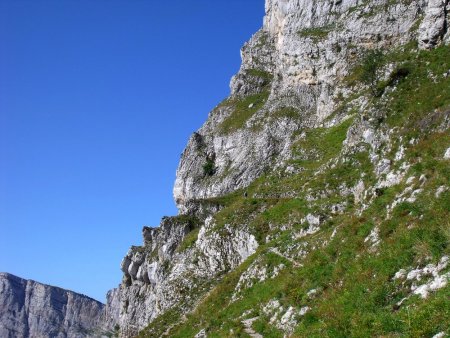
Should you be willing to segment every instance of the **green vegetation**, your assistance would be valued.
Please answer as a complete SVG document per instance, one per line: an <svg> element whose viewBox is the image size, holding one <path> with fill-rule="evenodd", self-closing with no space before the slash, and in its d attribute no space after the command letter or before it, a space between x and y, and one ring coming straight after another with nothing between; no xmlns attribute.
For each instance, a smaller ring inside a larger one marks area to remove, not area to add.
<svg viewBox="0 0 450 338"><path fill-rule="evenodd" d="M376 108L388 110L387 123L392 126L402 126L406 123L411 131L417 128L420 121L427 115L435 110L447 109L450 105L450 77L443 76L449 69L450 46L441 46L431 51L417 51L414 44L410 44L383 56L378 52L371 52L365 56L360 64L356 65L353 71L346 79L346 83L351 86L361 83L368 85L375 99L373 103ZM381 81L377 75L380 69L393 62L396 66L387 81ZM392 89L385 95L387 89Z"/></svg>
<svg viewBox="0 0 450 338"><path fill-rule="evenodd" d="M335 27L334 25L326 25L328 26L306 28L298 32L298 36L306 38L310 38L315 42L317 42L326 38L328 35Z"/></svg>
<svg viewBox="0 0 450 338"><path fill-rule="evenodd" d="M257 48L261 48L266 46L268 42L269 38L269 36L267 32L261 32L261 34L258 40L258 42L255 47Z"/></svg>
<svg viewBox="0 0 450 338"><path fill-rule="evenodd" d="M162 315L155 319L146 329L141 331L137 338L156 337L161 337L172 327L177 323L182 312L179 308L174 308L167 311Z"/></svg>
<svg viewBox="0 0 450 338"><path fill-rule="evenodd" d="M169 221L176 224L188 224L190 229L193 229L199 226L200 224L200 220L196 217L192 215L187 215L183 214L181 215L169 217L165 218Z"/></svg>
<svg viewBox="0 0 450 338"><path fill-rule="evenodd" d="M248 120L257 112L261 109L266 102L269 94L268 91L265 91L260 93L253 95L248 96L241 99L237 99L229 101L225 104L233 109L232 113L219 125L218 130L221 134L229 134L239 129L243 128Z"/></svg>
<svg viewBox="0 0 450 338"><path fill-rule="evenodd" d="M349 86L353 86L356 84L361 83L366 84L369 88L373 96L379 97L382 93L379 89L378 85L379 81L379 72L385 61L383 53L379 50L369 50L362 58L362 60L357 64L352 73L346 80Z"/></svg>
<svg viewBox="0 0 450 338"><path fill-rule="evenodd" d="M201 229L197 228L196 228L186 235L179 247L177 249L178 252L182 252L190 248L194 245L198 238L199 230Z"/></svg>
<svg viewBox="0 0 450 338"><path fill-rule="evenodd" d="M443 76L450 68L449 64L450 46L442 46L432 51L421 51L419 52L409 51L402 53L395 53L389 56L389 59L408 69L408 75L398 82L396 90L389 94L390 101L387 106L389 111L387 122L393 126L399 126L407 124L411 129L417 128L419 121L423 120L427 115L435 110L446 110L450 105L450 76Z"/></svg>
<svg viewBox="0 0 450 338"><path fill-rule="evenodd" d="M180 245L177 248L177 252L181 252L188 249L192 247L197 239L201 223L197 217L189 215L180 215L175 217L175 221L179 224L187 224L189 232L184 238Z"/></svg>
<svg viewBox="0 0 450 338"><path fill-rule="evenodd" d="M367 18L365 19L371 18L378 14L383 12L387 12L393 6L397 4L402 4L407 5L411 4L413 0L388 0L387 2L378 4L374 4L369 0L365 0L357 5L350 8L349 7L348 14L354 13L358 13L358 18Z"/></svg>
<svg viewBox="0 0 450 338"><path fill-rule="evenodd" d="M359 93L368 97L367 113L385 113L382 123L397 133L391 155L395 154L401 137L405 146L405 159L411 166L406 177L415 177L408 186L404 180L398 185L372 191L365 200L366 208L356 202L351 190L360 180L368 187L375 187L376 179L367 144L359 144L352 152L343 154L343 142L354 122L371 116L353 116L332 127L307 130L292 146L292 159L287 165L296 169L288 173L281 169L267 172L246 188L247 196L241 190L225 196L202 201L223 207L215 216L216 228L212 230L224 236L226 227L245 227L254 234L260 244L258 251L236 269L216 280L214 288L195 310L182 318L178 310L171 310L152 323L141 336L158 337L167 330L171 337L192 337L204 328L210 337L248 337L243 323L243 319L259 317L251 327L265 337L282 337L284 333L276 328L261 308L275 298L285 309L291 306L298 310L306 306L311 309L297 321L292 337L431 337L440 332L450 333L450 285L430 294L427 300L411 294L411 282L392 278L401 269L410 270L439 262L442 257L450 254L450 191L443 191L437 196L437 188L450 186L450 161L442 158L450 143L450 130L437 127L450 118L450 77L442 75L450 69L450 47L443 46L431 51L418 51L411 45L382 55L376 52L366 55L346 80L349 86L368 86L370 91ZM240 298L231 301L240 277L254 263L271 271L282 264L286 267L276 277L268 278L240 291ZM223 132L231 132L241 127L257 110L248 106L257 100L257 96L226 104L235 109L221 127ZM297 235L309 225L303 219L311 213L324 219L318 232L304 236ZM402 201L388 212L394 201L408 187L421 190L416 199ZM179 250L191 248L198 235L198 229L194 229L184 240ZM376 75L392 64L392 73L383 81ZM288 107L275 113L281 116L295 116L295 110ZM367 238L376 228L380 241L377 245ZM311 289L317 290L315 297L308 294ZM341 212L332 211L337 204ZM425 276L417 285L427 281ZM442 273L450 271L449 266Z"/></svg>
<svg viewBox="0 0 450 338"><path fill-rule="evenodd" d="M265 71L258 69L248 69L247 72L249 75L260 78L264 80L266 84L270 83L273 79L273 75Z"/></svg>
<svg viewBox="0 0 450 338"><path fill-rule="evenodd" d="M343 142L346 138L347 132L353 121L353 118L350 118L340 124L331 128L318 128L307 130L304 138L294 144L293 149L299 156L306 156L306 158L298 161L297 162L302 165L315 167L318 164L322 164L339 153L342 148Z"/></svg>
<svg viewBox="0 0 450 338"><path fill-rule="evenodd" d="M385 93L386 88L396 86L403 80L406 79L411 72L411 68L410 64L403 64L405 65L401 65L394 69L394 71L390 74L388 79L385 81L380 81L377 83L374 82L372 85L374 86L374 95L379 97L380 96Z"/></svg>
<svg viewBox="0 0 450 338"><path fill-rule="evenodd" d="M245 271L254 260L257 255L254 255L236 270L227 275L223 280L212 292L209 296L196 310L193 314L187 316L186 322L171 330L171 336L176 337L192 337L202 329L202 323L207 323L208 335L212 337L239 337L244 336L244 326L238 318L244 311L254 309L257 311L253 314L258 314L258 307L261 298L268 299L277 295L282 289L279 280L275 280L269 281L263 285L255 285L255 287L248 290L243 294L244 301L239 301L230 304L230 300L237 282L241 273ZM266 262L275 266L281 263L286 264L290 263L284 260L277 255L268 253L265 257Z"/></svg>
<svg viewBox="0 0 450 338"><path fill-rule="evenodd" d="M449 287L439 290L427 301L414 297L410 298L399 310L395 305L408 294L408 289L391 278L401 268L423 265L424 259L436 263L442 255L450 253L448 227L450 195L447 191L440 199L431 200L425 196L416 202L398 205L391 219L385 219L385 207L391 198L384 199L373 205L360 216L355 216L350 213L337 216L331 223L326 223L320 233L304 240L310 252L302 261L302 267L295 267L281 256L267 251L270 246L282 247L293 245L296 241L291 231L286 232L276 240L261 246L255 254L236 270L227 275L200 306L182 322L170 331L171 337L191 337L205 327L210 337L245 337L241 314L248 311L248 318L259 316L259 320L253 324L254 329L270 337L282 337L282 333L269 324L269 318L261 310L261 306L276 298L283 304L300 307L307 306L311 308L296 328L294 337L342 337L403 336L413 337L432 336L438 332L448 330L450 321L450 301L448 297ZM289 266L278 277L256 284L242 293L242 297L234 303L230 301L240 275L254 262L262 257L261 264L268 267L284 264ZM285 221L290 212L305 208L305 201L285 199L266 212L264 217L273 221ZM365 239L376 223L379 227L382 243L377 254L371 254ZM450 176L436 172L429 180L431 188L444 181L450 185ZM384 196L394 196L402 187L388 188ZM319 295L313 299L306 295L310 289L319 289ZM337 225L339 230L327 246L322 244L330 239L331 231ZM433 150L424 144L417 144L425 152ZM312 250L317 245L320 249Z"/></svg>
<svg viewBox="0 0 450 338"><path fill-rule="evenodd" d="M280 118L298 119L300 117L300 113L298 109L293 107L284 107L270 114L269 118L273 119L274 120Z"/></svg>
<svg viewBox="0 0 450 338"><path fill-rule="evenodd" d="M212 158L208 157L207 157L206 161L203 166L203 172L204 176L212 176L215 174L216 170L215 166L215 162Z"/></svg>
<svg viewBox="0 0 450 338"><path fill-rule="evenodd" d="M377 86L379 79L378 73L379 69L382 64L383 56L382 52L378 50L372 50L367 53L361 65L361 79L365 84L369 85L371 91L374 96L380 96L380 92Z"/></svg>

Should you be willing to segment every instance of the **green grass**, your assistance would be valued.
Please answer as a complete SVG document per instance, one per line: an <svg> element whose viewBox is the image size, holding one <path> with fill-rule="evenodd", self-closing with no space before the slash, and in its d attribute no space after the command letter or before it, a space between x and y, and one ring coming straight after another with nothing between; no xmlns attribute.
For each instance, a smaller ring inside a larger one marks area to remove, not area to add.
<svg viewBox="0 0 450 338"><path fill-rule="evenodd" d="M291 107L284 107L280 109L279 109L274 112L271 112L268 117L268 118L273 120L281 118L288 118L293 120L297 120L303 116L297 108Z"/></svg>
<svg viewBox="0 0 450 338"><path fill-rule="evenodd" d="M322 164L334 156L336 156L341 150L343 141L345 140L348 129L354 120L350 118L338 125L331 128L318 128L307 130L304 138L294 144L293 148L294 154L295 154L304 159L293 161L306 167L315 167L319 164Z"/></svg>
<svg viewBox="0 0 450 338"><path fill-rule="evenodd" d="M429 303L415 297L408 301L409 309L394 310L394 305L407 294L406 289L398 288L398 284L392 281L392 276L401 268L416 266L422 257L418 244L429 246L433 262L449 252L449 243L441 223L450 216L448 208L450 193L435 202L425 198L420 199L416 205L399 205L395 211L392 220L385 221L383 215L371 216L379 207L376 203L360 217L343 214L333 221L340 226L336 236L325 249L312 250L302 263L304 267L287 269L279 277L259 283L244 291L242 299L234 303L229 302L241 273L258 257L265 257L264 263L270 266L289 263L281 257L271 253L267 254L264 246L238 269L226 276L204 303L181 324L171 332L171 337L191 337L205 327L210 337L245 337L239 316L247 310L254 310L249 317L261 316L254 324L254 328L270 337L280 337L281 333L270 325L267 318L260 311L262 305L275 298L283 304L301 307L307 304L312 309L299 324L294 337L367 337L383 335L418 336L433 334L445 329L445 323L450 323L449 310L442 311L441 306L448 306L448 287L433 295ZM380 231L383 241L378 255L369 254L364 240L374 226L375 222L380 222ZM283 217L289 211L278 205L265 216L272 218ZM331 229L309 240L312 248L330 236ZM293 243L292 237L288 233L278 239L277 247L282 247L282 242ZM423 215L421 228L408 229L408 225L419 220L419 214ZM309 299L305 294L312 288L320 290L317 298ZM415 324L414 320L424 320L427 314L433 314L424 326ZM298 202L290 201L293 211ZM439 217L433 216L437 210Z"/></svg>
<svg viewBox="0 0 450 338"><path fill-rule="evenodd" d="M356 6L351 7L348 11L349 14L356 12L358 12L358 19L362 18L369 19L382 12L386 12L396 4L400 4L409 5L414 0L389 0L384 3L377 5L372 5L370 1L366 0ZM362 12L361 10L369 7L369 11Z"/></svg>
<svg viewBox="0 0 450 338"><path fill-rule="evenodd" d="M305 38L310 38L314 41L317 42L322 40L326 38L328 35L335 27L334 25L326 25L328 26L306 28L298 32L298 36Z"/></svg>
<svg viewBox="0 0 450 338"><path fill-rule="evenodd" d="M249 75L260 78L264 80L265 80L266 84L270 83L273 79L273 75L263 70L257 69L249 69L246 71Z"/></svg>
<svg viewBox="0 0 450 338"><path fill-rule="evenodd" d="M284 278L272 279L263 284L258 284L251 288L243 291L243 299L230 304L230 300L241 273L253 262L254 258L251 258L235 271L231 272L214 290L206 300L198 307L194 313L187 316L187 321L175 329L171 333L171 337L190 337L194 335L203 328L207 329L209 337L245 337L241 321L238 317L245 311L256 309L261 302L270 300L272 298L277 296L281 289L280 281ZM266 255L266 262L274 266L280 263L290 264L278 256L270 253Z"/></svg>
<svg viewBox="0 0 450 338"><path fill-rule="evenodd" d="M381 96L387 89L395 87L393 91L387 94L382 98L375 98L372 103L380 110L387 110L387 123L391 126L407 126L412 130L417 127L419 121L435 109L442 110L450 109L450 78L442 75L450 69L450 46L441 46L431 51L416 51L416 44L411 43L403 47L386 54L375 61L369 57L363 58L360 63L356 64L352 72L346 77L345 82L351 87L366 81L368 71L374 73L374 67L379 69L390 63L397 65L386 82L372 78L370 85L377 96Z"/></svg>
<svg viewBox="0 0 450 338"><path fill-rule="evenodd" d="M205 163L203 165L203 170L204 176L210 176L214 175L216 171L215 164L214 160L210 158L207 158Z"/></svg>
<svg viewBox="0 0 450 338"><path fill-rule="evenodd" d="M450 69L450 46L441 46L432 51L422 51L418 53L413 52L397 55L392 55L391 58L400 63L409 65L410 72L407 77L399 83L397 89L389 95L388 111L387 123L392 126L403 126L406 124L412 129L417 128L416 124L428 114L436 109L450 109L450 77L445 78L442 74Z"/></svg>
<svg viewBox="0 0 450 338"><path fill-rule="evenodd" d="M400 207L392 220L381 225L382 246L379 255L368 255L365 251L364 239L372 225L364 217L343 223L342 232L337 236L335 241L322 252L311 255L310 260L304 265L308 267L302 271L299 279L312 286L319 284L324 290L320 300L314 306L309 318L298 327L296 332L299 337L316 336L332 337L337 336L348 337L401 336L420 337L424 332L418 324L415 328L405 324L405 307L396 313L394 304L407 295L407 290L401 288L391 279L395 272L404 267L415 266L421 256L417 249L417 243L426 243L430 248L434 262L448 251L448 244L442 234L442 230L435 221L430 219L423 222L421 227L412 230L407 228L413 218ZM435 312L438 316L429 318L428 335L434 330L436 334L442 325L442 321L449 323L449 312L425 305L430 313ZM412 308L409 313L413 317L420 313L420 308ZM441 299L446 290L440 290L432 299ZM411 299L411 304L426 303L417 299ZM441 218L448 217L448 212L441 214ZM367 225L363 232L358 229L363 225Z"/></svg>
<svg viewBox="0 0 450 338"><path fill-rule="evenodd" d="M194 245L198 238L199 228L197 228L193 230L188 234L187 234L180 245L177 249L177 252L182 252L190 248Z"/></svg>
<svg viewBox="0 0 450 338"><path fill-rule="evenodd" d="M140 332L137 338L154 337L162 337L165 332L172 326L177 323L181 315L181 310L177 308L174 308L169 310L162 315L157 318L145 329Z"/></svg>
<svg viewBox="0 0 450 338"><path fill-rule="evenodd" d="M423 195L414 203L404 203L397 206L390 219L386 220L386 207L404 187L400 186L385 189L384 194L359 217L350 212L338 215L322 226L322 232L301 240L306 242L309 253L301 262L303 267L295 267L278 255L266 252L268 246L288 248L297 242L290 230L283 232L276 240L261 246L255 254L237 269L226 275L209 296L193 313L187 315L187 319L170 330L170 337L192 337L202 329L207 329L209 337L246 337L240 316L246 311L252 311L248 317L260 316L253 325L254 329L268 337L281 337L282 333L271 325L268 318L261 312L261 307L272 299L277 299L283 304L296 307L309 306L311 310L299 323L293 337L371 337L375 336L396 337L412 337L431 336L441 331L448 330L450 319L448 287L431 295L428 301L413 296L399 310L394 305L410 292L391 277L401 268L424 266L424 259L436 263L444 254L450 254L449 222L450 214L450 192L443 193L439 199L430 198L438 185L450 185L449 163L441 158L446 144L450 144L449 132L432 134L409 149L408 154L421 153L423 167L428 178ZM218 217L226 217L227 222L237 224L244 219L249 220L249 227L255 227L269 223L280 224L301 217L312 208L302 198L270 199L245 198L237 193L223 202L226 207ZM289 266L278 277L256 284L242 293L242 299L231 304L230 300L240 276L256 259L263 257L262 263L269 267L282 263ZM382 241L377 254L370 253L365 239L376 224L379 228ZM148 332L159 332L178 321L177 317L170 313L151 324ZM306 293L313 288L320 290L317 297L309 298ZM339 176L343 181L350 170L345 170L336 176L339 184ZM331 129L328 139L334 139L341 133ZM331 233L335 226L339 228L334 239L330 240ZM321 184L311 183L313 188L322 190ZM324 173L327 183L332 171ZM258 192L258 186L252 186L249 191ZM265 235L277 230L266 229ZM278 184L287 178L278 178ZM367 155L361 154L362 163ZM326 240L331 242L322 248Z"/></svg>
<svg viewBox="0 0 450 338"><path fill-rule="evenodd" d="M450 79L440 76L450 68L450 47L440 47L432 51L416 52L412 46L384 54L380 67L392 62L398 65L386 82L378 81L377 86L383 93L379 96L363 93L369 97L369 108L387 113L383 123L396 128L396 138L403 137L404 143L413 137L419 141L407 145L405 158L412 165L407 176L425 175L428 180L421 186L417 180L413 187L424 189L416 201L399 203L388 218L386 209L406 187L405 183L383 189L367 208L359 214L352 195L341 196L342 186L352 187L361 179L368 188L376 183L367 147L362 146L342 159L343 142L350 127L359 117L355 116L331 128L318 128L305 131L304 137L295 142L292 149L294 157L289 164L302 169L294 174L287 174L282 170L268 172L257 179L246 189L228 195L201 201L222 208L215 216L216 227L213 231L226 237L225 225L244 228L255 235L260 245L257 251L235 270L218 277L210 294L182 321L181 310L174 309L161 316L142 333L140 337L160 337L167 328L171 337L192 337L202 329L206 329L209 337L248 337L242 324L242 313L249 313L245 318L259 317L252 327L266 337L282 337L284 333L274 327L261 309L270 299L277 299L283 306L310 307L310 311L298 322L292 337L431 337L441 331L450 332L450 286L433 293L425 300L411 294L410 286L392 278L399 269L411 269L437 263L442 256L450 254L450 191L444 192L436 199L436 188L450 185L450 161L442 158L450 143L450 130L436 130L449 115L445 113L450 106ZM287 267L276 277L259 282L242 292L240 300L230 301L240 277L254 261L270 270L282 263ZM227 133L241 128L257 110L244 108L259 98L262 106L265 99L258 95L233 102L234 112L222 127ZM300 222L309 213L324 215L325 220L318 233L301 238L294 235L306 226ZM273 246L282 251L297 253L299 244L306 254L296 256L297 265L268 250ZM179 250L193 248L199 229L194 227L181 244ZM375 250L365 239L377 226L381 241ZM346 208L342 214L331 214L330 206L343 202ZM351 86L361 84L360 74L352 74ZM312 288L319 292L314 298L307 295ZM289 107L280 116L295 114ZM399 309L396 304L405 297L409 297ZM391 153L398 149L398 141Z"/></svg>
<svg viewBox="0 0 450 338"><path fill-rule="evenodd" d="M218 133L226 135L232 133L238 130L243 128L248 120L257 112L263 107L267 100L269 93L267 91L252 95L251 95L241 99L235 99L226 103L233 108L233 112L218 126Z"/></svg>

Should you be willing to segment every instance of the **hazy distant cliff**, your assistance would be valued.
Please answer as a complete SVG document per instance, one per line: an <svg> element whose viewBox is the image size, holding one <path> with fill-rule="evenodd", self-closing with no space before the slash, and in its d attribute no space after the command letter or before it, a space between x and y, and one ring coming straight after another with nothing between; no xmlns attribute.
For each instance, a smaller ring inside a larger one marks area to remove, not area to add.
<svg viewBox="0 0 450 338"><path fill-rule="evenodd" d="M59 288L46 285L33 281L24 279L5 273L0 273L0 337L5 338L49 337L66 338L99 337L104 333L98 326L103 326L102 322L104 318L104 304L83 295Z"/></svg>

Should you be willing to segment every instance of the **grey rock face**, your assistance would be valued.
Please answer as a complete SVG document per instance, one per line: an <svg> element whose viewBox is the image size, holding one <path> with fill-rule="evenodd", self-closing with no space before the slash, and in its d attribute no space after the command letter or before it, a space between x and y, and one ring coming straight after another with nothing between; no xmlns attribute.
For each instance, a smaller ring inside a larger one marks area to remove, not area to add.
<svg viewBox="0 0 450 338"><path fill-rule="evenodd" d="M448 20L448 7L448 0L429 0L428 6L425 12L425 16L420 26L419 31L419 46L425 49L429 49L433 47L441 41L444 36L446 32Z"/></svg>
<svg viewBox="0 0 450 338"><path fill-rule="evenodd" d="M385 49L417 39L421 48L431 48L443 40L448 26L447 0L390 1L382 0L363 2L356 0L330 1L292 0L266 0L266 13L263 28L252 37L242 48L242 65L239 72L231 81L231 95L229 99L214 109L203 126L191 137L180 161L174 188L174 197L181 213L188 213L190 209L189 202L193 200L216 197L246 186L267 169L282 165L290 155L289 149L302 129L320 126L336 110L340 97L346 98L348 94L341 84L342 79L349 74L352 59L372 49ZM223 126L230 117L236 119L236 105L232 103L250 95L255 95L255 102L245 101L250 107L254 107L254 112L240 128L223 131ZM214 165L214 173L205 176L204 166L208 161ZM267 98L258 104L258 94L265 93Z"/></svg>
<svg viewBox="0 0 450 338"><path fill-rule="evenodd" d="M4 338L51 337L66 338L101 337L106 331L98 327L104 327L102 321L104 314L104 305L86 296L59 288L38 283L34 281L22 279L7 273L0 273L0 337Z"/></svg>
<svg viewBox="0 0 450 338"><path fill-rule="evenodd" d="M342 101L349 100L357 111L363 111L368 101L363 97L351 99L355 92L367 90L362 83L351 89L344 81L358 60L370 50L395 48L415 40L421 48L432 48L438 44L449 40L447 1L427 0L403 1L381 0L368 1L352 0L266 0L266 13L263 26L241 49L242 63L240 70L231 80L229 97L212 111L203 126L191 136L181 158L173 191L180 215L176 217L164 218L158 228L143 228L144 245L132 247L122 261L123 281L111 300L110 308L120 307L114 314L118 319L122 337L132 337L159 316L169 310L185 313L195 306L217 278L235 268L256 251L260 244L245 224L240 225L216 224L213 217L221 208L216 198L245 187L267 171L292 172L298 170L286 163L293 158L292 145L303 137L305 130L318 127L332 127L349 117L349 111L338 110ZM349 129L344 150L356 147L362 142L370 146L370 155L378 178L387 177L378 187L394 184L404 176L406 166L393 172L392 163L378 153L381 145L391 137L388 130L375 130L371 122L362 118ZM361 184L354 187L343 187L341 190L353 195L363 210L367 189ZM317 230L322 218L311 214L304 221L310 223L309 234ZM337 204L332 211L338 214L344 206Z"/></svg>
<svg viewBox="0 0 450 338"><path fill-rule="evenodd" d="M293 144L302 139L306 130L318 127L331 127L349 118L349 111L339 111L341 102L347 100L358 111L363 112L368 100L363 97L352 99L355 93L368 89L362 83L351 89L344 81L357 61L370 50L395 48L415 40L419 48L428 49L450 41L449 22L449 0L372 0L266 0L266 13L263 26L241 49L242 64L240 70L231 80L229 97L212 111L203 126L191 136L181 158L173 191L180 215L175 217L165 217L158 228L143 227L143 245L131 247L122 262L123 280L119 287L108 292L106 306L84 296L5 274L0 274L0 337L98 337L118 326L122 337L132 337L158 317L170 310L182 314L192 310L220 277L237 267L258 249L259 243L246 224L217 224L213 217L222 208L217 198L247 186L267 171L292 173L299 169L286 162L295 158L291 152ZM361 144L367 145L378 183L368 189L362 180L353 187L340 186L342 195L352 195L361 211L379 189L397 184L405 178L408 164L399 165L405 153L401 147L393 160L387 159L392 131L374 126L376 122L362 118L348 129L343 152L350 152ZM320 215L308 214L303 221L310 226L298 233L299 238L317 232L323 220ZM341 213L346 205L333 205L333 213ZM376 230L368 240L376 251ZM293 313L289 309L285 318L287 322ZM203 336L206 331L202 329L196 336ZM450 159L449 148L443 156ZM247 223L252 215L244 215ZM380 75L386 80L390 73ZM254 269L256 276L261 271Z"/></svg>
<svg viewBox="0 0 450 338"><path fill-rule="evenodd" d="M120 334L124 337L133 337L152 320L169 309L176 307L179 311L187 311L195 305L196 299L185 296L191 294L200 294L205 291L213 278L236 267L255 251L258 245L254 237L243 229L236 229L226 228L227 236L221 236L211 231L215 225L210 218L202 221L194 216L165 217L158 228L143 227L144 246L132 247L122 262L121 268L124 273L123 281L114 300L119 299L120 306L111 304L111 308L117 307L119 311L119 318ZM188 234L199 234L188 244L184 243L184 247L180 245Z"/></svg>

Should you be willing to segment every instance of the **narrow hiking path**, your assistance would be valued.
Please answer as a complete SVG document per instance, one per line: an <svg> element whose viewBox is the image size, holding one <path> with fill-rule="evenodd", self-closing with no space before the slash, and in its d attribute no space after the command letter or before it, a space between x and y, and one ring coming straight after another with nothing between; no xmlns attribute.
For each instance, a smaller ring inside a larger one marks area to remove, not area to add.
<svg viewBox="0 0 450 338"><path fill-rule="evenodd" d="M251 338L262 338L264 337L260 334L254 331L254 330L252 327L253 322L257 320L260 317L254 317L254 318L243 320L242 323L244 326L245 327L244 330Z"/></svg>

